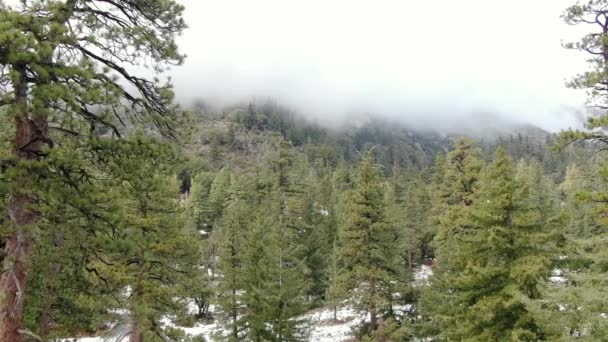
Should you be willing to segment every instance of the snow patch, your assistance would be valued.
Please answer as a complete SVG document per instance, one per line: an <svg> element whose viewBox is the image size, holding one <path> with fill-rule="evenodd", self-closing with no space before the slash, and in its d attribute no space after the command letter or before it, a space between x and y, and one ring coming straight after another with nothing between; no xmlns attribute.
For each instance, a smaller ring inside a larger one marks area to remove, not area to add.
<svg viewBox="0 0 608 342"><path fill-rule="evenodd" d="M564 275L564 271L560 269L553 269L550 278L549 276L549 281L555 284L565 284L569 281L567 279Z"/></svg>
<svg viewBox="0 0 608 342"><path fill-rule="evenodd" d="M309 341L320 342L340 342L352 340L352 332L357 326L366 321L366 315L355 310L349 306L343 306L336 309L336 319L334 319L334 310L327 308L323 308L311 311L301 317L310 323L311 328L309 337Z"/></svg>
<svg viewBox="0 0 608 342"><path fill-rule="evenodd" d="M423 264L415 268L413 273L414 279L413 285L415 286L428 285L430 284L430 279L433 274L433 272L432 267L428 265Z"/></svg>

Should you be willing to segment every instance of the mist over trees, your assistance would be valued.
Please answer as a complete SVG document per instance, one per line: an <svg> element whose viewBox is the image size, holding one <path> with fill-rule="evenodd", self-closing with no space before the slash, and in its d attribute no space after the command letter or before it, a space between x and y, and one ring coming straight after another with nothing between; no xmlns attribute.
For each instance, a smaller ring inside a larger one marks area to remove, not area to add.
<svg viewBox="0 0 608 342"><path fill-rule="evenodd" d="M345 324L344 311L359 317L349 335L359 341L599 341L608 338L606 291L608 215L608 180L606 115L591 116L585 130L568 130L556 135L531 126L514 126L465 137L450 133L415 129L388 119L362 116L340 127L325 127L271 100L213 108L203 102L187 111L175 104L171 84L133 73L144 61L157 75L184 61L174 40L186 27L183 6L172 0L67 0L0 3L0 189L3 272L0 276L0 341L47 341L97 335L120 341L314 341L313 313L332 312L322 323L329 326ZM595 27L579 42L565 45L589 54L592 69L571 81L571 87L590 89L589 104L602 114L608 90L608 1L593 0L566 8L563 18L567 23ZM187 328L215 325L213 334L189 334Z"/></svg>

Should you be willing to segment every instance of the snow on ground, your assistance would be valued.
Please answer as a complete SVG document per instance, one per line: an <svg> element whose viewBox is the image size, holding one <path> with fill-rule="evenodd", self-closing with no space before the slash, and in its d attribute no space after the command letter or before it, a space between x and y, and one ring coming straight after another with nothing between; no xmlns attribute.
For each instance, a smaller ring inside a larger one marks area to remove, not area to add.
<svg viewBox="0 0 608 342"><path fill-rule="evenodd" d="M564 275L564 271L560 269L554 269L549 279L549 281L555 284L566 284L568 281L566 277Z"/></svg>
<svg viewBox="0 0 608 342"><path fill-rule="evenodd" d="M333 319L334 315L333 310L329 308L321 308L313 310L300 317L310 325L310 332L309 341L314 342L344 342L352 340L352 331L367 318L365 314L357 312L351 307L343 305L336 310L336 320ZM217 322L205 323L201 323L197 324L192 327L181 327L173 325L167 317L161 322L168 326L181 329L189 336L203 336L205 340L210 342L217 341L217 336L227 332ZM64 339L60 342L124 342L128 341L128 337L123 338L115 337L93 337Z"/></svg>
<svg viewBox="0 0 608 342"><path fill-rule="evenodd" d="M337 320L333 320L333 310L329 308L322 308L311 311L299 317L310 325L310 332L309 341L313 342L343 342L351 340L353 329L361 323L366 320L366 315L357 312L348 306L342 306L337 309ZM194 336L202 335L208 342L216 341L218 335L228 333L217 322L207 323L201 323L191 327L176 327L167 320L163 323L183 330L187 335ZM97 341L77 341L80 342L99 342Z"/></svg>
<svg viewBox="0 0 608 342"><path fill-rule="evenodd" d="M422 264L414 269L414 274L413 272L414 279L413 286L429 285L430 278L433 274L433 272L432 267L428 265Z"/></svg>
<svg viewBox="0 0 608 342"><path fill-rule="evenodd" d="M325 307L309 311L300 317L309 324L310 328L309 342L341 342L352 341L352 336L354 329L362 323L368 321L369 317L365 314L357 311L345 303L341 303L336 312L336 317L335 321L333 309ZM203 336L206 341L212 342L218 340L217 336L228 333L217 321L203 323L199 323L191 327L180 327L173 324L170 319L166 318L162 320L165 325L183 330L188 335L193 336ZM425 265L420 265L414 271L414 286L427 285L433 273L431 266ZM59 342L123 342L128 341L128 338L122 338L114 336L106 337L91 337L72 339L65 339ZM394 311L404 313L413 309L412 305L394 306ZM191 302L189 310L194 312L195 308ZM216 308L212 305L209 310L213 312Z"/></svg>
<svg viewBox="0 0 608 342"><path fill-rule="evenodd" d="M336 312L336 320L334 320L334 313L332 309L326 308L317 309L307 313L302 317L309 322L311 327L309 340L316 342L340 342L352 340L352 333L354 328L366 320L366 315L358 312L347 306L343 306L338 308Z"/></svg>

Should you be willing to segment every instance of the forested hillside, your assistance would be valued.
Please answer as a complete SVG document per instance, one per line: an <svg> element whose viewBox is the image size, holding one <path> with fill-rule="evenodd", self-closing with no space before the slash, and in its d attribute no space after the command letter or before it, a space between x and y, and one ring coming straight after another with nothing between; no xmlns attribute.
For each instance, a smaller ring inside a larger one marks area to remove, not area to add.
<svg viewBox="0 0 608 342"><path fill-rule="evenodd" d="M565 314L559 311L564 299L544 299L568 285L549 281L553 272L562 272L573 247L564 243L581 232L569 230L575 212L590 219L594 204L577 201L575 193L593 190L590 184L569 188L574 179L594 179L594 170L602 161L590 145L578 144L559 149L555 135L525 126L491 140L455 137L433 132L417 132L397 123L374 119L345 128L327 129L311 123L270 101L257 107L254 103L215 113L199 110L197 116L201 129L188 149L187 166L180 170L184 202L192 227L200 232L209 276L205 309L217 304L212 319L221 321L228 339L306 339L303 330L307 324L293 319L316 307L353 306L369 315L370 320L355 335L394 340L433 337L446 332L450 321L458 331L469 318L454 316L448 322L440 319L463 304L450 304L444 296L454 297L455 285L471 277L463 273L469 266L474 274L489 272L481 278L462 284L463 298L493 294L492 300L511 302L510 295L520 299L504 309L511 313L518 306L527 320L521 334L551 333L555 338L565 332L552 325ZM435 273L430 288L413 286L413 271L422 264L432 265ZM500 340L513 333L519 333L518 318L490 335L480 335L481 340ZM528 309L523 300L541 299L546 311ZM482 241L492 241L492 254L487 255ZM486 328L469 328L479 334L493 333ZM505 255L514 255L496 265L488 266ZM271 321L273 330L255 328ZM466 237L459 236L466 227L471 228ZM496 285L495 293L485 292Z"/></svg>
<svg viewBox="0 0 608 342"><path fill-rule="evenodd" d="M578 42L564 45L590 55L591 67L568 84L573 88L590 90L588 106L593 109L584 129L549 133L532 125L501 121L489 114L472 129L456 129L423 130L395 116L354 114L339 124L330 125L271 99L216 107L202 100L191 106L178 104L168 75L184 61L176 40L187 27L183 18L185 7L173 0L43 0L0 1L0 237L2 269L0 276L0 341L163 341L284 341L608 341L608 246L608 161L606 156L608 117L608 0L592 0L569 7L561 17L569 24L595 27Z"/></svg>

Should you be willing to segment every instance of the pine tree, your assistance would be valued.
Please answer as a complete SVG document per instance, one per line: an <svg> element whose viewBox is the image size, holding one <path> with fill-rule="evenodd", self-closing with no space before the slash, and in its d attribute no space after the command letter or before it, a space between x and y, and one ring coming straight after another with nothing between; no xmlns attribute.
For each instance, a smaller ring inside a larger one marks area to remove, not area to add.
<svg viewBox="0 0 608 342"><path fill-rule="evenodd" d="M302 341L306 340L305 330L302 321L295 317L302 314L306 306L306 296L309 286L307 279L309 271L302 256L302 245L295 243L297 236L281 215L270 222L269 241L267 252L267 270L270 281L265 287L266 298L265 307L271 328L272 341Z"/></svg>
<svg viewBox="0 0 608 342"><path fill-rule="evenodd" d="M209 227L208 218L205 209L208 205L210 192L212 184L216 175L209 172L200 172L193 177L190 198L188 204L188 216L189 220L188 224L192 226L197 230L202 231L208 236L211 227Z"/></svg>
<svg viewBox="0 0 608 342"><path fill-rule="evenodd" d="M246 288L243 297L243 302L245 307L243 315L243 321L246 326L248 339L255 342L266 341L270 339L267 329L264 307L266 293L264 291L268 280L266 267L268 263L265 249L269 242L269 237L267 233L267 226L265 223L267 212L262 212L260 208L256 208L256 213L245 239L246 243L245 247L244 270L244 281Z"/></svg>
<svg viewBox="0 0 608 342"><path fill-rule="evenodd" d="M432 233L431 235L432 239L434 238L440 225L439 218L443 216L448 202L445 201L443 188L446 164L446 154L440 153L435 156L434 164L431 169L431 175L429 185L430 207L428 217L429 227ZM432 250L433 249L432 240L428 242Z"/></svg>
<svg viewBox="0 0 608 342"><path fill-rule="evenodd" d="M542 281L548 277L551 270L551 247L554 243L554 235L543 216L547 209L539 206L531 187L533 177L524 180L515 178L515 169L504 148L498 148L493 162L483 170L466 219L468 224L452 247L460 251L462 269L450 279L451 283L447 289L448 303L452 309L443 312L441 334L448 339L463 340L537 340L549 338L548 333L542 329L540 319L534 315L531 303L540 299Z"/></svg>
<svg viewBox="0 0 608 342"><path fill-rule="evenodd" d="M564 325L562 338L565 340L577 337L590 340L599 340L605 338L608 328L602 315L606 312L606 301L596 299L605 298L606 260L605 231L607 211L605 185L608 167L602 162L595 164L588 184L578 183L572 179L573 168L565 187L576 189L570 192L570 209L571 217L581 219L580 226L575 221L568 234L570 239L565 257L569 286L561 289L556 297L560 302L564 310L554 310L559 313L555 316L563 319L557 321ZM560 133L557 145L562 148L569 145L586 144L597 150L604 149L606 142L605 128L608 124L608 117L605 113L608 90L607 84L608 72L608 18L605 14L607 2L603 0L591 0L583 2L578 2L566 9L562 17L566 23L573 25L589 25L595 29L576 42L566 44L567 48L576 49L586 53L590 64L590 70L578 75L568 85L577 89L589 89L588 105L596 109L587 121L586 130L579 131L571 130Z"/></svg>
<svg viewBox="0 0 608 342"><path fill-rule="evenodd" d="M206 226L212 229L215 223L222 215L224 209L227 204L228 194L230 188L231 178L230 171L226 168L222 168L216 176L211 184L208 197L201 207L200 210L201 214L204 218Z"/></svg>
<svg viewBox="0 0 608 342"><path fill-rule="evenodd" d="M320 201L322 210L325 210L324 220L326 231L326 249L325 254L326 266L324 270L325 276L325 291L324 295L325 303L329 304L333 310L333 319L337 320L337 314L338 302L342 294L339 291L338 279L342 265L338 253L338 229L337 225L338 199L339 195L335 184L334 176L328 173L321 184L321 190Z"/></svg>
<svg viewBox="0 0 608 342"><path fill-rule="evenodd" d="M129 310L130 341L135 342L151 339L163 340L165 334L160 323L162 316L179 314L185 307L186 299L191 295L180 286L191 277L197 277L198 271L195 267L200 261L199 246L196 232L184 227L178 201L178 186L176 180L157 175L153 169L146 169L147 177L132 179L126 187L117 190L121 192L124 221L118 223L121 227L121 233L110 238L101 237L89 247L97 249L98 256L90 261L89 268L93 269L98 279L97 286L106 286L115 293L115 302L116 308ZM142 163L135 160L131 162L142 168Z"/></svg>
<svg viewBox="0 0 608 342"><path fill-rule="evenodd" d="M339 277L339 283L343 292L347 292L351 295L356 306L370 315L372 332L378 328L378 321L382 314L391 310L390 305L392 301L391 282L397 278L396 246L397 234L396 229L390 225L386 217L386 206L380 179L380 173L372 164L371 157L368 153L361 163L355 183L355 188L350 192L346 194L346 203L341 216L338 234L340 242L338 252L340 259L344 262L344 266Z"/></svg>
<svg viewBox="0 0 608 342"><path fill-rule="evenodd" d="M455 278L459 277L459 273L464 269L468 260L471 256L461 246L461 238L471 227L469 216L470 206L472 205L481 167L480 151L474 147L469 139L464 138L458 140L454 150L449 153L446 159L438 159L434 174L431 215L430 221L437 226L437 232L433 242L435 249L434 273L431 283L431 287L423 292L422 303L423 312L429 315L431 334L437 333L436 329L444 329L453 322L454 316L459 310L459 303L454 300L452 293Z"/></svg>
<svg viewBox="0 0 608 342"><path fill-rule="evenodd" d="M328 237L326 224L322 211L327 209L321 209L314 193L314 189L305 190L302 217L300 226L303 231L303 257L309 272L309 277L310 287L307 295L310 301L319 302L325 292L326 280L325 281L326 258L328 251ZM307 177L307 184L314 184L318 181L313 177Z"/></svg>
<svg viewBox="0 0 608 342"><path fill-rule="evenodd" d="M598 231L597 222L593 219L592 206L587 195L594 189L601 188L603 182L601 177L595 177L596 175L574 164L570 164L567 168L564 180L558 187L562 195L562 205L569 215L569 219L567 233L571 239L584 239L593 237ZM594 163L590 165L596 166Z"/></svg>
<svg viewBox="0 0 608 342"><path fill-rule="evenodd" d="M218 302L226 317L225 321L230 329L229 341L240 341L243 328L243 323L240 316L243 304L243 292L247 290L247 285L244 281L245 255L245 239L247 235L248 217L252 214L241 199L237 199L227 207L224 215L220 223L220 259L219 270L223 276L219 279L218 291Z"/></svg>
<svg viewBox="0 0 608 342"><path fill-rule="evenodd" d="M11 135L7 137L12 143L9 167L5 173L10 201L7 207L10 220L4 231L5 254L0 290L4 294L0 308L0 340L9 342L20 341L23 327L23 304L28 292L29 259L37 241L37 229L50 227L40 223L43 219L38 208L42 197L60 196L45 192L78 186L94 179L107 167L111 168L115 156L110 153L104 155L105 159L96 159L106 151L117 150L129 145L120 144L120 140L127 140L136 126L174 138L179 135L176 129L182 117L172 104L173 96L170 85L136 76L129 67L149 60L155 72L160 72L170 65L181 63L183 56L178 53L174 38L186 27L181 15L184 7L171 0L104 2L102 8L89 1L73 0L59 2L30 0L12 4L0 3L1 26L0 31L0 83L9 85L0 92L0 106L13 117ZM63 164L61 169L55 169L49 159L68 152L66 148L76 149L81 152L73 155L76 159ZM58 185L50 190L41 188L42 179L54 179ZM79 202L88 197L78 193ZM77 205L75 197L70 203Z"/></svg>
<svg viewBox="0 0 608 342"><path fill-rule="evenodd" d="M397 184L393 184L394 191L395 195L391 194L391 190L387 191L387 197L394 196L395 204L389 207L389 218L398 219L397 225L400 235L400 248L403 253L403 259L408 268L408 272L413 268L415 263L419 263L425 260L433 257L431 241L435 233L435 227L430 223L431 197L429 191L429 187L425 184L423 176L419 174L414 174L411 170L412 174L410 179L400 179L398 178L394 181L403 183L403 185Z"/></svg>
<svg viewBox="0 0 608 342"><path fill-rule="evenodd" d="M602 109L606 109L606 97L608 94L608 86L606 81L608 77L608 44L606 39L608 36L608 17L605 16L605 9L608 2L604 0L587 0L585 1L579 1L574 5L568 7L562 16L565 22L571 25L589 25L595 28L594 32L589 33L578 41L565 44L566 48L579 50L584 52L588 55L588 59L591 69L582 74L580 74L571 80L568 85L573 88L580 89L590 89L588 101L591 106ZM608 122L605 115L600 117L590 119L589 124L596 127L601 126L605 126ZM597 133L588 132L592 135Z"/></svg>
<svg viewBox="0 0 608 342"><path fill-rule="evenodd" d="M94 323L113 320L110 309L130 310L141 323L136 330L146 333L163 333L158 323L160 317L182 310L187 294L180 285L187 279L196 275L194 267L199 261L197 240L194 232L182 227L181 212L178 202L178 187L176 179L170 177L166 166L146 161L150 153L158 153L155 148L146 143L133 150L133 146L125 147L125 154L118 159L114 169L121 174L122 180L117 182L114 177L100 177L103 183L92 182L85 187L65 188L61 192L49 191L52 197L40 196L41 219L38 224L61 225L55 229L41 229L39 236L44 232L49 232L47 239L55 252L47 253L47 258L36 258L37 266L49 269L36 277L46 289L37 287L38 280L33 282L32 291L45 299L39 313L36 300L26 299L27 315L35 321L28 322L28 328L39 331L44 336L70 335L82 329L91 330ZM137 287L142 288L127 299L123 296L127 287L133 291ZM79 319L77 312L81 313L88 319ZM60 183L49 181L49 186L56 186ZM54 157L47 160L59 163ZM39 324L39 328L35 328L34 322ZM136 168L139 172L130 172Z"/></svg>
<svg viewBox="0 0 608 342"><path fill-rule="evenodd" d="M549 312L547 312L547 325L555 330L563 340L579 339L592 341L603 339L608 331L608 325L603 316L607 309L607 302L602 299L606 294L605 280L607 272L608 256L606 252L606 214L608 210L605 188L608 183L608 169L604 161L600 161L600 165L592 165L597 170L588 177L576 167L570 165L565 179L560 187L566 196L563 208L571 218L566 232L567 242L563 250L562 260L559 265L564 281L556 284L548 284L545 291L550 300Z"/></svg>
<svg viewBox="0 0 608 342"><path fill-rule="evenodd" d="M327 283L325 297L325 302L332 308L333 314L333 319L337 321L337 312L339 299L345 294L341 292L339 281L339 277L341 273L341 262L338 253L337 238L330 241L332 242L331 248L328 254L328 264L325 270L326 274Z"/></svg>
<svg viewBox="0 0 608 342"><path fill-rule="evenodd" d="M248 339L255 341L305 341L306 330L303 322L295 316L301 315L307 306L306 295L309 290L309 272L306 265L304 236L307 228L303 221L304 209L301 186L297 180L300 172L297 167L288 143L281 141L271 164L272 187L268 193L259 195L259 205L254 208L255 218L247 234L246 239L244 266L244 281L246 288L243 297L244 306L243 323L246 327Z"/></svg>

